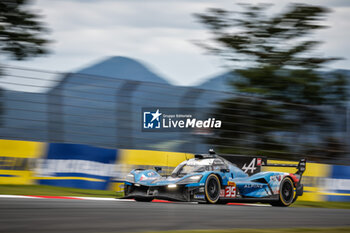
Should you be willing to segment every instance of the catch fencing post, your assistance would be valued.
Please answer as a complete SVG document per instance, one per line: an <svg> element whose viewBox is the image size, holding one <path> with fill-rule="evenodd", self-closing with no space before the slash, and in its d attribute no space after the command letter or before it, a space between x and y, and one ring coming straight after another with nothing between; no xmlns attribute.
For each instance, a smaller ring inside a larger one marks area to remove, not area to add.
<svg viewBox="0 0 350 233"><path fill-rule="evenodd" d="M193 88L189 88L180 99L179 102L179 109L181 112L181 108L187 108L191 107L193 113L197 115L198 111L196 107L197 106L196 102L199 97L203 92L203 90L201 89ZM196 153L197 151L197 147L198 141L197 141L195 136L190 136L191 137L186 137L186 141L184 144L182 151L185 152L189 152ZM183 133L179 134L179 140L183 140ZM191 134L193 135L193 131L189 133L185 133L187 134Z"/></svg>
<svg viewBox="0 0 350 233"><path fill-rule="evenodd" d="M121 149L122 148L133 148L133 128L136 124L133 120L133 109L132 100L133 94L140 84L140 81L126 81L116 90L116 147Z"/></svg>
<svg viewBox="0 0 350 233"><path fill-rule="evenodd" d="M64 104L63 95L63 89L64 85L70 76L72 74L68 73L67 73L60 82L47 93L48 101L47 105L48 127L48 142L65 142L64 137L64 117L63 102Z"/></svg>

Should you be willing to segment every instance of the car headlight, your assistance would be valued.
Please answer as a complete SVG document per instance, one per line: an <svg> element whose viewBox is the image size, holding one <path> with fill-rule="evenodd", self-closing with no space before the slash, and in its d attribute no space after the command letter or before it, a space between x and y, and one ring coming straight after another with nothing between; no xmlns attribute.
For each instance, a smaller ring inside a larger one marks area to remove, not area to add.
<svg viewBox="0 0 350 233"><path fill-rule="evenodd" d="M193 175L195 176L191 176L184 179L176 183L179 184L183 184L196 183L200 181L202 177L202 175Z"/></svg>
<svg viewBox="0 0 350 233"><path fill-rule="evenodd" d="M125 181L133 183L135 182L134 175L132 174L128 174L125 179Z"/></svg>

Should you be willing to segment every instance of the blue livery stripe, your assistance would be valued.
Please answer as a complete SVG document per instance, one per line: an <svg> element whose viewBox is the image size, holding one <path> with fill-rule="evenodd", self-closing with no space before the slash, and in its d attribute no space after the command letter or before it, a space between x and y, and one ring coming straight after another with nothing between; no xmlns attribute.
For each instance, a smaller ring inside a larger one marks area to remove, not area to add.
<svg viewBox="0 0 350 233"><path fill-rule="evenodd" d="M18 177L16 175L2 174L0 174L0 177Z"/></svg>

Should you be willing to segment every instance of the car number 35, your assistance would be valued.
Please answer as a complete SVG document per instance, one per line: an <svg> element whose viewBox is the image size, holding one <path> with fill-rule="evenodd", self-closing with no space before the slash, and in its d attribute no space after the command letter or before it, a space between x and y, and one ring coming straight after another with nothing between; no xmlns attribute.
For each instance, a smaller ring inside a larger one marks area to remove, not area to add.
<svg viewBox="0 0 350 233"><path fill-rule="evenodd" d="M226 186L224 190L221 190L221 194L220 196L228 198L235 198L236 196L236 186Z"/></svg>

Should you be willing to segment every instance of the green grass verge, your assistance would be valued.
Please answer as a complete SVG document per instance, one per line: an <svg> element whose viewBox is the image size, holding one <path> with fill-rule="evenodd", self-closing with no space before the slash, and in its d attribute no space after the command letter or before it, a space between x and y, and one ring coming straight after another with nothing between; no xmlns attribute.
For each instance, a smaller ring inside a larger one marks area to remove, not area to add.
<svg viewBox="0 0 350 233"><path fill-rule="evenodd" d="M346 209L350 209L350 202L321 202L303 201L296 201L295 203L290 206L295 207L307 207L324 208L333 208Z"/></svg>
<svg viewBox="0 0 350 233"><path fill-rule="evenodd" d="M344 232L349 233L350 231L350 227L339 227L335 228L295 228L273 229L238 229L216 230L188 230L166 231L160 231L146 232L149 233L209 233L213 232L218 233L346 233Z"/></svg>
<svg viewBox="0 0 350 233"><path fill-rule="evenodd" d="M111 197L113 198L118 197L122 197L122 193L117 193L113 191L99 190L80 189L41 185L0 185L0 194L7 195L29 195L52 196L80 196L85 197L83 196L92 197ZM300 201L296 201L291 207L305 207L328 208L335 208L350 209L350 202L320 202Z"/></svg>
<svg viewBox="0 0 350 233"><path fill-rule="evenodd" d="M68 188L52 186L40 185L0 185L0 194L5 195L28 195L51 196L70 196L93 197L121 197L121 194L117 194L113 191L99 190L81 189L73 188Z"/></svg>

